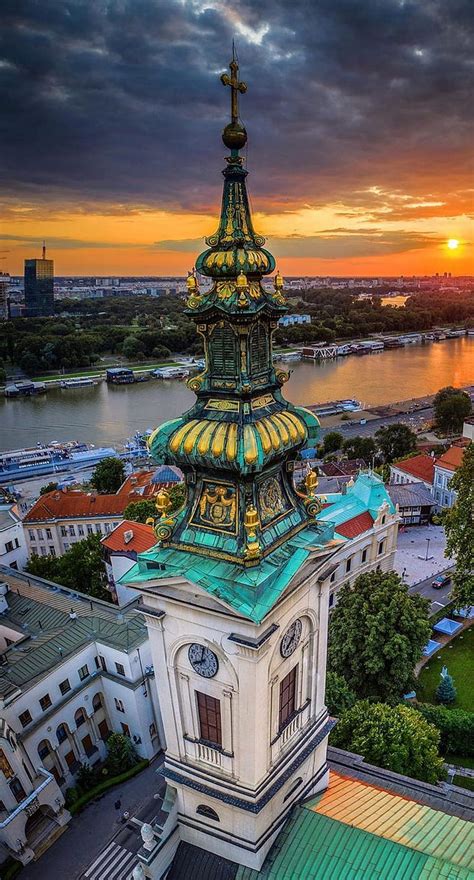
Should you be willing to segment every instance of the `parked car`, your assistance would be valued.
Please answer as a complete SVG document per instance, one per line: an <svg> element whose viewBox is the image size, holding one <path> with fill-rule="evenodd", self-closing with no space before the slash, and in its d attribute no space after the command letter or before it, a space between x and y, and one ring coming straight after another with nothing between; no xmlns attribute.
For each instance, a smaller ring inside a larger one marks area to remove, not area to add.
<svg viewBox="0 0 474 880"><path fill-rule="evenodd" d="M441 589L446 586L451 582L451 576L448 574L439 574L433 581L431 586L435 589Z"/></svg>

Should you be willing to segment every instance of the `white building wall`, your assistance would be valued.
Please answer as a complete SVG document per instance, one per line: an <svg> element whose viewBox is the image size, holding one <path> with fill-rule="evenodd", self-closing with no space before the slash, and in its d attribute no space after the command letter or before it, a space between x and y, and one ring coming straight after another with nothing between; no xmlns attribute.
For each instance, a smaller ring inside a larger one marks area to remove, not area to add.
<svg viewBox="0 0 474 880"><path fill-rule="evenodd" d="M123 519L123 515L109 515L102 517L66 518L48 521L23 522L28 558L35 554L44 556L49 555L61 556L76 543L94 534L104 537L112 531Z"/></svg>
<svg viewBox="0 0 474 880"><path fill-rule="evenodd" d="M25 566L28 558L25 538L21 521L17 519L11 511L11 505L0 505L0 513L8 516L10 520L10 524L0 528L0 564L11 566L21 571Z"/></svg>
<svg viewBox="0 0 474 880"><path fill-rule="evenodd" d="M453 471L444 468L436 463L434 471L434 479L432 488L432 492L436 505L437 509L450 508L456 503L457 494L450 486L451 480L453 476Z"/></svg>

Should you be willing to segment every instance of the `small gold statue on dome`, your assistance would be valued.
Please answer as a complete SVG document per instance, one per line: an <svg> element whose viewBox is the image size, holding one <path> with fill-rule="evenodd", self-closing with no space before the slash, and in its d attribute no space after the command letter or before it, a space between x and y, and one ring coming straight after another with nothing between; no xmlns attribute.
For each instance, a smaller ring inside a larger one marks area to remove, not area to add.
<svg viewBox="0 0 474 880"><path fill-rule="evenodd" d="M284 280L279 270L278 269L274 279L275 299L283 304L284 301L283 290L284 284Z"/></svg>
<svg viewBox="0 0 474 880"><path fill-rule="evenodd" d="M189 271L186 281L188 296L187 304L188 308L195 309L201 304L202 298L199 293L199 286L194 267L190 273Z"/></svg>
<svg viewBox="0 0 474 880"><path fill-rule="evenodd" d="M310 467L305 477L305 485L309 497L314 497L318 483L318 474L312 469Z"/></svg>
<svg viewBox="0 0 474 880"><path fill-rule="evenodd" d="M245 557L248 559L255 559L260 557L261 553L260 544L257 538L257 530L260 524L258 513L254 505L250 503L245 512L244 523L244 527L247 533L247 546L245 552Z"/></svg>
<svg viewBox="0 0 474 880"><path fill-rule="evenodd" d="M235 287L239 295L238 298L238 303L239 307L243 308L247 307L248 303L246 294L248 290L248 280L246 276L243 272L240 272L236 279Z"/></svg>
<svg viewBox="0 0 474 880"><path fill-rule="evenodd" d="M157 510L161 515L161 519L166 518L167 512L171 504L171 500L169 494L165 489L162 489L157 493L155 505Z"/></svg>

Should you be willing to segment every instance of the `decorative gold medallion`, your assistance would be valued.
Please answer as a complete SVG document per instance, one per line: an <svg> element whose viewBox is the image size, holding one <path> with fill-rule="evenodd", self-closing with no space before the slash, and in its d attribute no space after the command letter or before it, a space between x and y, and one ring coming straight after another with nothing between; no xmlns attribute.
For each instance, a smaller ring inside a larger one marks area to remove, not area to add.
<svg viewBox="0 0 474 880"><path fill-rule="evenodd" d="M235 487L228 485L222 485L205 481L198 504L191 522L195 524L218 530L235 531L237 498Z"/></svg>
<svg viewBox="0 0 474 880"><path fill-rule="evenodd" d="M285 508L285 500L283 494L282 488L278 480L274 477L269 477L260 484L258 492L258 500L261 513L262 522L265 523L279 515Z"/></svg>

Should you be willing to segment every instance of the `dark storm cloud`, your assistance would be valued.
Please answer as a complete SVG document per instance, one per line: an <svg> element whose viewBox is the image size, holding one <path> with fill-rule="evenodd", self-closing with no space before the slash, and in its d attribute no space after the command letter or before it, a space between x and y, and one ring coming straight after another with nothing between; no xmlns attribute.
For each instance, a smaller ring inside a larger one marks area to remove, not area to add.
<svg viewBox="0 0 474 880"><path fill-rule="evenodd" d="M445 184L453 195L451 213L456 213L456 195L465 188L471 135L469 107L473 98L472 33L472 0L257 0L227 4L214 0L48 0L3 0L0 45L0 95L1 181L3 193L39 201L50 200L95 203L149 204L161 208L205 209L218 201L218 171L225 151L218 137L228 110L228 97L217 77L227 63L232 36L236 36L243 75L250 87L242 102L242 115L249 131L249 159L254 197L268 210L280 210L305 202L318 206L335 199L375 208L374 199L359 192L374 185L419 193L439 191ZM402 217L407 215L402 201L390 207Z"/></svg>
<svg viewBox="0 0 474 880"><path fill-rule="evenodd" d="M304 258L335 259L343 257L377 256L400 253L406 251L430 247L440 239L432 234L423 234L401 230L387 232L376 228L364 230L363 232L342 228L323 231L316 236L304 236L296 235L284 237L272 236L267 239L267 245L278 259L285 258ZM203 249L202 239L188 239L184 240L163 240L155 243L154 250L161 252L196 253Z"/></svg>

